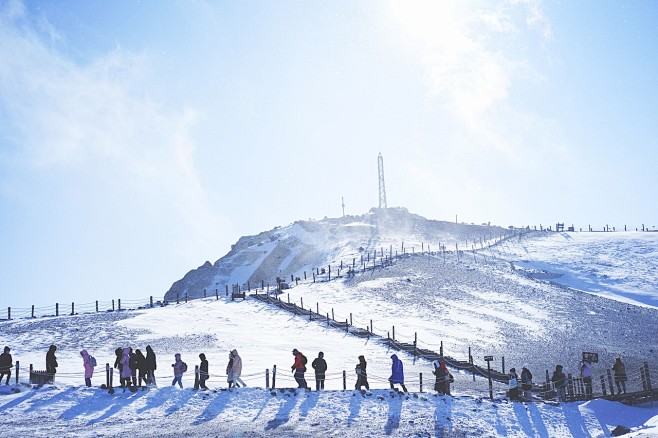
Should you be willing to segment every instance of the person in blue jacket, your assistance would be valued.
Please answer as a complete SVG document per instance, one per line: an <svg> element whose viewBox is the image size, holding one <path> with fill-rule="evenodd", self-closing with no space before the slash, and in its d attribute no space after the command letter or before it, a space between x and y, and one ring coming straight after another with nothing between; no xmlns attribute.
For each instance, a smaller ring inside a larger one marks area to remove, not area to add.
<svg viewBox="0 0 658 438"><path fill-rule="evenodd" d="M396 354L391 355L392 363L392 374L389 380L391 389L395 389L395 384L399 384L402 388L404 392L408 392L404 384L404 377L403 366L402 361L398 358Z"/></svg>

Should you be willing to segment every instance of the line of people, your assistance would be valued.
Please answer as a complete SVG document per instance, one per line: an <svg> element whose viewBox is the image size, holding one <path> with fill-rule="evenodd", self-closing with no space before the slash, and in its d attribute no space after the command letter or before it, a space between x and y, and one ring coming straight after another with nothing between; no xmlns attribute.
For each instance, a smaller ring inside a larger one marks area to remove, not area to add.
<svg viewBox="0 0 658 438"><path fill-rule="evenodd" d="M436 377L434 388L440 395L450 395L450 384L455 381L447 368L446 361L443 359L433 361L433 373ZM294 359L291 369L299 388L310 389L305 379L306 365L308 361L306 357L299 350L295 348L292 352ZM396 354L391 354L391 375L388 379L391 389L397 389L395 385L400 385L403 392L408 392L404 382L404 370L403 363ZM319 352L317 358L313 360L311 365L315 372L316 388L317 391L324 389L324 384L326 377L327 365L323 352ZM367 362L364 355L358 356L358 362L355 367L355 371L357 378L355 385L355 390L370 390L367 374Z"/></svg>
<svg viewBox="0 0 658 438"><path fill-rule="evenodd" d="M120 347L115 350L116 359L114 365L120 376L120 385L124 390L151 385L156 386L155 372L157 368L156 356L151 346L147 344L145 356L139 348L134 351L131 347ZM523 364L520 379L514 367L510 369L508 375L508 396L511 401L532 401L532 375L527 364ZM442 359L433 361L433 373L435 377L434 389L440 394L450 395L450 384L455 381L447 368L446 360ZM230 352L226 371L228 388L248 386L241 378L242 370L242 359L235 348ZM305 379L307 359L296 347L292 352L294 359L291 369L299 388L310 389ZM393 353L389 382L391 389L395 389L398 384L405 393L403 362ZM568 380L562 365L557 365L551 379L559 401L565 401ZM323 390L328 366L322 351L311 365L315 372L316 390ZM622 360L618 355L612 368L618 395L626 392L627 375ZM355 390L370 389L367 374L367 362L362 354L355 368L356 377ZM6 377L5 385L9 384L13 362L9 347L5 346L0 358L0 382ZM588 399L592 399L592 364L584 359L578 367L585 389L585 394ZM80 353L83 360L85 386L90 387L97 360L84 348ZM182 378L188 367L178 352L172 365L174 376L172 386L178 385L183 389ZM195 388L208 389L205 382L210 378L208 361L204 353L200 353L199 379L195 383ZM51 345L46 355L46 371L51 382L57 371L56 345Z"/></svg>
<svg viewBox="0 0 658 438"><path fill-rule="evenodd" d="M520 380L514 367L510 369L508 375L508 396L511 401L532 401L532 374L529 370L527 364L523 364ZM556 393L557 400L563 402L567 400L566 393L568 385L568 378L564 371L563 365L557 364L550 380ZM588 400L592 399L593 394L592 379L592 363L587 360L582 360L578 368L585 392L585 396ZM626 386L627 376L624 363L622 361L620 356L617 356L612 367L614 374L614 380L617 387L617 394L626 393ZM610 388L611 393L614 395L614 388Z"/></svg>

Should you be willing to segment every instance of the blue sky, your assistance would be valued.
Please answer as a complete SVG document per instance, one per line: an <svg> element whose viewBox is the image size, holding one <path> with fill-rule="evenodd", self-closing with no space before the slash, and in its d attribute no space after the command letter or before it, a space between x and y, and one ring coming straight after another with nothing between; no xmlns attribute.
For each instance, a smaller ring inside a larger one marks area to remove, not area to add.
<svg viewBox="0 0 658 438"><path fill-rule="evenodd" d="M658 158L658 6L655 2L429 1L238 2L174 1L4 1L0 2L0 264L3 303L17 307L33 304L161 295L190 269L223 256L238 238L303 219L341 216L341 196L345 197L346 214L363 214L378 203L377 153L384 155L388 206L400 206L431 219L507 225L548 224L658 226L658 208L653 198Z"/></svg>

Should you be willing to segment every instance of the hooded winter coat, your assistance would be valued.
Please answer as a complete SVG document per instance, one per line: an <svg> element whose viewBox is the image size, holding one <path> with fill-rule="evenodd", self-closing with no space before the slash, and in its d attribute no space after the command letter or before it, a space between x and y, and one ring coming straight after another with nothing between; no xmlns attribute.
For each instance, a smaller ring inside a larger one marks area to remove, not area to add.
<svg viewBox="0 0 658 438"><path fill-rule="evenodd" d="M85 371L85 375L83 376L87 379L88 378L92 378L93 376L94 368L91 364L90 359L90 357L86 349L83 349L80 353L83 359L83 364Z"/></svg>
<svg viewBox="0 0 658 438"><path fill-rule="evenodd" d="M130 378L132 375L132 370L130 366L130 349L127 347L123 349L123 354L120 361L121 365L121 371L120 378Z"/></svg>
<svg viewBox="0 0 658 438"><path fill-rule="evenodd" d="M172 366L174 371L174 375L177 376L182 376L184 372L183 369L183 361L181 360L181 356L178 352L176 355L175 353L175 362Z"/></svg>
<svg viewBox="0 0 658 438"><path fill-rule="evenodd" d="M148 370L154 371L157 369L156 356L151 346L147 346L146 349L146 354L145 363Z"/></svg>
<svg viewBox="0 0 658 438"><path fill-rule="evenodd" d="M402 361L398 358L396 354L391 355L392 363L392 374L388 381L394 384L400 384L404 383L404 379L403 366Z"/></svg>
<svg viewBox="0 0 658 438"><path fill-rule="evenodd" d="M236 349L232 350L231 355L233 359L233 364L232 369L234 378L240 377L242 369L242 360L238 353Z"/></svg>

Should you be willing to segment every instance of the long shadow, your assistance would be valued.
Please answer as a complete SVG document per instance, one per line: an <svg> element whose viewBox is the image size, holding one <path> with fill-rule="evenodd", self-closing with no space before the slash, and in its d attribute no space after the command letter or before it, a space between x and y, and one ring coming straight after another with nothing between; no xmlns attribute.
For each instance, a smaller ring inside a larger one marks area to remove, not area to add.
<svg viewBox="0 0 658 438"><path fill-rule="evenodd" d="M192 398L195 394L195 391L190 388L188 389L184 389L179 391L177 390L175 391L179 394L176 394L175 398L169 407L165 412L165 415L168 416L174 413L186 404L188 400Z"/></svg>
<svg viewBox="0 0 658 438"><path fill-rule="evenodd" d="M528 407L531 419L535 429L536 433L538 433L541 438L548 438L549 434L542 417L540 411L534 403L530 403Z"/></svg>
<svg viewBox="0 0 658 438"><path fill-rule="evenodd" d="M14 407L17 406L26 401L32 397L36 394L36 391L32 390L22 396L0 406L0 412Z"/></svg>
<svg viewBox="0 0 658 438"><path fill-rule="evenodd" d="M578 407L578 403L568 403L566 404L562 404L563 407L562 410L565 417L565 421L573 437L574 436L591 438L589 431L586 426Z"/></svg>
<svg viewBox="0 0 658 438"><path fill-rule="evenodd" d="M136 393L127 393L131 395L124 397L128 394L122 394L110 396L110 402L108 407L103 414L95 418L88 421L87 426L91 426L101 422L110 417L118 413L127 406L141 397Z"/></svg>
<svg viewBox="0 0 658 438"><path fill-rule="evenodd" d="M534 429L529 417L529 414L524 403L520 402L513 402L513 409L517 418L517 422L527 436L534 436Z"/></svg>
<svg viewBox="0 0 658 438"><path fill-rule="evenodd" d="M77 388L70 387L63 392L58 392L54 394L50 397L38 400L31 404L29 408L26 411L28 412L43 408L44 407L61 402L73 393L77 391Z"/></svg>
<svg viewBox="0 0 658 438"><path fill-rule="evenodd" d="M114 404L114 396L109 395L104 391L99 390L89 397L84 398L80 398L78 402L62 413L58 418L65 420L72 420L80 416L90 415L108 408L110 405Z"/></svg>
<svg viewBox="0 0 658 438"><path fill-rule="evenodd" d="M157 408L161 406L172 398L172 393L177 389L169 387L160 388L151 390L148 390L156 392L153 396L147 397L146 405L140 408L135 411L139 414L143 413L149 410Z"/></svg>
<svg viewBox="0 0 658 438"><path fill-rule="evenodd" d="M267 425L264 430L269 431L277 428L282 425L287 423L290 419L290 414L295 406L297 402L296 396L290 396L285 402L280 405L279 410L276 414L274 419L268 421Z"/></svg>
<svg viewBox="0 0 658 438"><path fill-rule="evenodd" d="M434 414L434 426L435 436L441 438L445 436L450 436L452 429L452 416L453 399L449 396L436 396L435 403L436 401L436 406Z"/></svg>
<svg viewBox="0 0 658 438"><path fill-rule="evenodd" d="M273 398L266 398L261 407L252 420L252 422L256 421L260 416L266 407Z"/></svg>
<svg viewBox="0 0 658 438"><path fill-rule="evenodd" d="M300 412L300 416L304 419L308 414L317 404L319 400L319 394L317 391L309 393L308 394L305 400L301 403L299 408Z"/></svg>
<svg viewBox="0 0 658 438"><path fill-rule="evenodd" d="M388 418L385 427L385 431L386 435L391 435L399 428L400 424L400 419L402 407L402 397L396 396L392 398L387 398L388 408Z"/></svg>
<svg viewBox="0 0 658 438"><path fill-rule="evenodd" d="M347 422L348 427L351 427L353 423L359 416L360 411L362 403L364 398L362 397L360 393L355 392L355 394L350 401L349 408L350 413Z"/></svg>
<svg viewBox="0 0 658 438"><path fill-rule="evenodd" d="M200 413L192 424L196 426L201 424L212 420L219 416L225 409L229 402L229 394L223 391L216 394L216 395L210 402L201 414Z"/></svg>

